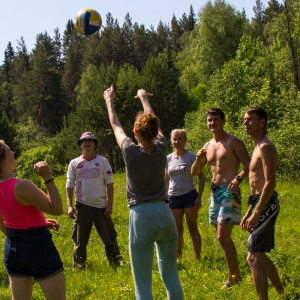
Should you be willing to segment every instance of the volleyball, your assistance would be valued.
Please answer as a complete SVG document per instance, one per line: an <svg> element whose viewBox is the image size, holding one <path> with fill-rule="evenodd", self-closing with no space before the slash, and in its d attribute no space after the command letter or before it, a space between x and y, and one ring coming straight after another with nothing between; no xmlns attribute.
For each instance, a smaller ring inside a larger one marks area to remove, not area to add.
<svg viewBox="0 0 300 300"><path fill-rule="evenodd" d="M102 20L100 15L96 10L89 8L84 8L77 13L76 18L75 27L77 31L85 35L91 35L98 31L99 31L100 28L102 24Z"/></svg>

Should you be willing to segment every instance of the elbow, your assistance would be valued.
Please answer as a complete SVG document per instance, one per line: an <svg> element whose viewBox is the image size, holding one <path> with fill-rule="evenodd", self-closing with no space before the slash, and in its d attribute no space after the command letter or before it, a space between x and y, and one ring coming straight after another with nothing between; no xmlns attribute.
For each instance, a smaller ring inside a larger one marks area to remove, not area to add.
<svg viewBox="0 0 300 300"><path fill-rule="evenodd" d="M63 214L63 208L61 208L57 213L56 215L59 216Z"/></svg>
<svg viewBox="0 0 300 300"><path fill-rule="evenodd" d="M276 181L271 180L273 181L266 181L264 187L264 189L269 190L274 190L276 185L275 182Z"/></svg>
<svg viewBox="0 0 300 300"><path fill-rule="evenodd" d="M61 208L52 209L51 212L48 213L54 216L59 216L63 214L63 207L59 207Z"/></svg>
<svg viewBox="0 0 300 300"><path fill-rule="evenodd" d="M195 170L193 169L191 169L191 175L194 176L198 176L199 173Z"/></svg>

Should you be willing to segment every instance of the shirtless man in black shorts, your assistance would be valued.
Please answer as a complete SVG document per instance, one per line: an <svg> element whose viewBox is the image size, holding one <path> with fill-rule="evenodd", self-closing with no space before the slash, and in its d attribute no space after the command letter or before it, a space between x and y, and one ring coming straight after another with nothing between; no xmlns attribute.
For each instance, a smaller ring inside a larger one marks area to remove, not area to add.
<svg viewBox="0 0 300 300"><path fill-rule="evenodd" d="M273 143L267 138L266 134L267 114L262 108L252 107L247 109L244 119L244 126L246 133L251 136L255 144L253 153L249 168L249 177L250 191L251 195L248 202L249 208L242 220L240 224L241 228L250 232L248 243L248 255L247 259L251 270L257 295L259 300L268 300L268 279L270 280L279 294L283 294L284 290L276 268L274 264L266 254L266 252L270 252L274 247L274 230L276 219L278 215L280 207L280 203L275 189L275 172L277 161L277 152Z"/></svg>

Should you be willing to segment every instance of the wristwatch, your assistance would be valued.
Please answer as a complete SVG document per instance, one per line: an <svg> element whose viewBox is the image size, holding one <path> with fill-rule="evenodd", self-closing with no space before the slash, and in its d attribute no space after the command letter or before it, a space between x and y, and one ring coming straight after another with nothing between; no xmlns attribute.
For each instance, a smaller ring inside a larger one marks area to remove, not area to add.
<svg viewBox="0 0 300 300"><path fill-rule="evenodd" d="M235 180L236 178L241 184L242 180L242 177L240 175L236 175L238 176L235 176Z"/></svg>

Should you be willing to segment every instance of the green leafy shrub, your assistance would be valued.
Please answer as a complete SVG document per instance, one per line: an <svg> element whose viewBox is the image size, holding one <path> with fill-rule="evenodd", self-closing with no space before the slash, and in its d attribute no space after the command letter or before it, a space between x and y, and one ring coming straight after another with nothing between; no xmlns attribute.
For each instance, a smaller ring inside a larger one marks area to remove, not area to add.
<svg viewBox="0 0 300 300"><path fill-rule="evenodd" d="M34 148L30 149L22 153L18 160L18 165L16 175L18 178L22 178L31 179L35 184L40 185L42 180L36 173L35 175L33 168L35 163L39 161L46 161L50 165L52 174L54 176L65 173L65 166L58 164L53 152L53 148L48 146L42 146Z"/></svg>

